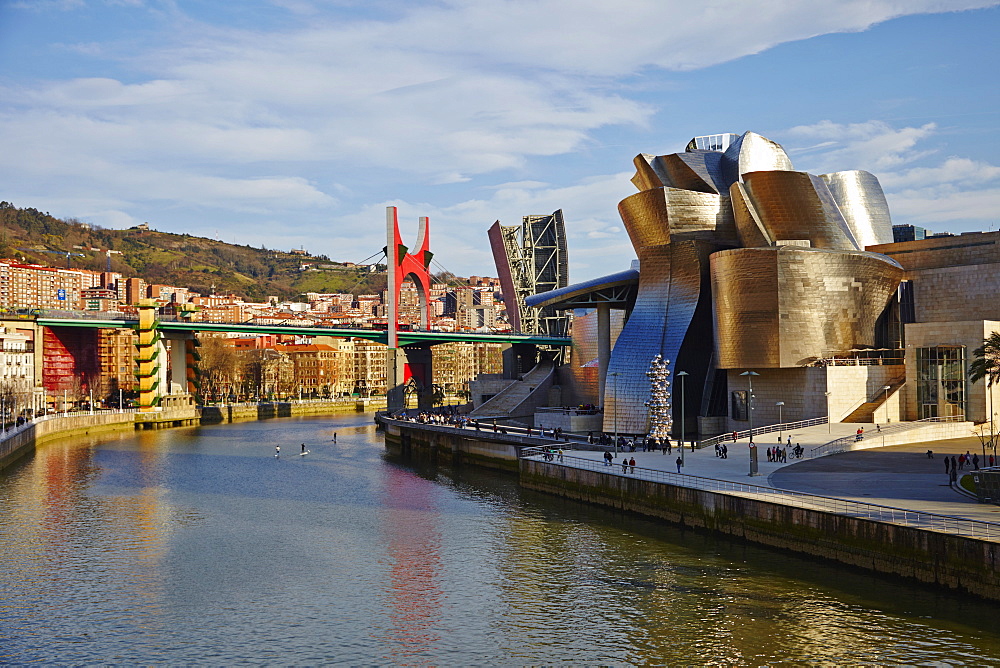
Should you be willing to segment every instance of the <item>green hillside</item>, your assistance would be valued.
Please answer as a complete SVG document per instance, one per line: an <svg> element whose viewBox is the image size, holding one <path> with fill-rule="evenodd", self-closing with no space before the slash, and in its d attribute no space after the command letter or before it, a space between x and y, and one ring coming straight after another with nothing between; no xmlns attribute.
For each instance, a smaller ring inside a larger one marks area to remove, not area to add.
<svg viewBox="0 0 1000 668"><path fill-rule="evenodd" d="M31 208L18 208L7 202L0 202L0 256L50 266L66 266L66 257L47 251L70 252L69 263L71 267L103 271L108 263L108 250L119 252L110 254L111 270L129 277L140 277L149 282L189 288L202 294L216 293L225 294L232 293L251 301L262 301L270 295L289 300L305 292L350 292L356 294L378 293L385 288L385 274L345 267L323 256L305 256L284 251L235 245L185 234L174 234L144 229L112 230L82 223L76 219L62 220ZM299 271L302 264L326 267L315 271Z"/></svg>

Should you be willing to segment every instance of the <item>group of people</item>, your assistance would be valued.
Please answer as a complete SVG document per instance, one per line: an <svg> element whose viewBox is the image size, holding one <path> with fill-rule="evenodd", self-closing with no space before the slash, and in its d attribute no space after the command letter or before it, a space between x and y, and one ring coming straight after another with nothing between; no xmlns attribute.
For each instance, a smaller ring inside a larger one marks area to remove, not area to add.
<svg viewBox="0 0 1000 668"><path fill-rule="evenodd" d="M623 473L628 474L629 472L634 473L636 463L634 457L629 458L623 457L621 464ZM604 456L605 466L614 466L614 455L609 451L605 451Z"/></svg>
<svg viewBox="0 0 1000 668"><path fill-rule="evenodd" d="M724 443L717 443L715 446L715 456L719 458L724 459L728 458L728 446Z"/></svg>

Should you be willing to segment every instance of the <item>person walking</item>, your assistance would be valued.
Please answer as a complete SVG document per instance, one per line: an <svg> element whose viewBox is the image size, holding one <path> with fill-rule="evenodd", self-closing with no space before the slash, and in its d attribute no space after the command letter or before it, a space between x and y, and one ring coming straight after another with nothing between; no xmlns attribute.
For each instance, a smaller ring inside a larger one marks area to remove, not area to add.
<svg viewBox="0 0 1000 668"><path fill-rule="evenodd" d="M957 461L954 455L951 458L951 468L954 473L957 469Z"/></svg>
<svg viewBox="0 0 1000 668"><path fill-rule="evenodd" d="M632 457L629 462L630 468L630 473L634 473L635 465L636 463L634 457Z"/></svg>
<svg viewBox="0 0 1000 668"><path fill-rule="evenodd" d="M683 463L681 457L677 457L676 462L677 473L680 474L681 472L681 468Z"/></svg>
<svg viewBox="0 0 1000 668"><path fill-rule="evenodd" d="M626 474L628 473L628 459L623 457L622 466L622 472Z"/></svg>
<svg viewBox="0 0 1000 668"><path fill-rule="evenodd" d="M563 450L560 448L558 451L558 460L559 462L563 462Z"/></svg>
<svg viewBox="0 0 1000 668"><path fill-rule="evenodd" d="M973 470L979 470L979 458L978 453L974 454L972 458Z"/></svg>

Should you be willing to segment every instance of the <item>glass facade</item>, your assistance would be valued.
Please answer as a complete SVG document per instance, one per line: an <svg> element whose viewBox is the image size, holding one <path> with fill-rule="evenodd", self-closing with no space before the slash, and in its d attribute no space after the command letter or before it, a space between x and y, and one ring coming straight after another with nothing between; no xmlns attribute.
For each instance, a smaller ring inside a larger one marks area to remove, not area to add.
<svg viewBox="0 0 1000 668"><path fill-rule="evenodd" d="M918 419L935 417L964 416L967 411L967 387L966 346L961 346L917 347L916 355Z"/></svg>

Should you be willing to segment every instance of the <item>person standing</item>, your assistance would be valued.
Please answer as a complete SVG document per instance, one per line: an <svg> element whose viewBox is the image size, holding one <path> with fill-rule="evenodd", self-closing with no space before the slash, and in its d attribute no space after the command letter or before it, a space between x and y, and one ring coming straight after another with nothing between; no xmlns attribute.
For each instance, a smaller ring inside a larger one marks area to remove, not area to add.
<svg viewBox="0 0 1000 668"><path fill-rule="evenodd" d="M626 474L628 473L628 459L623 457L622 466L622 472Z"/></svg>
<svg viewBox="0 0 1000 668"><path fill-rule="evenodd" d="M634 474L635 465L636 463L634 457L632 457L629 462L630 468L630 472Z"/></svg>
<svg viewBox="0 0 1000 668"><path fill-rule="evenodd" d="M681 472L681 468L683 463L681 457L677 457L676 462L677 473L680 474Z"/></svg>
<svg viewBox="0 0 1000 668"><path fill-rule="evenodd" d="M946 475L948 475L950 480L950 461L947 455L944 459L945 469Z"/></svg>

